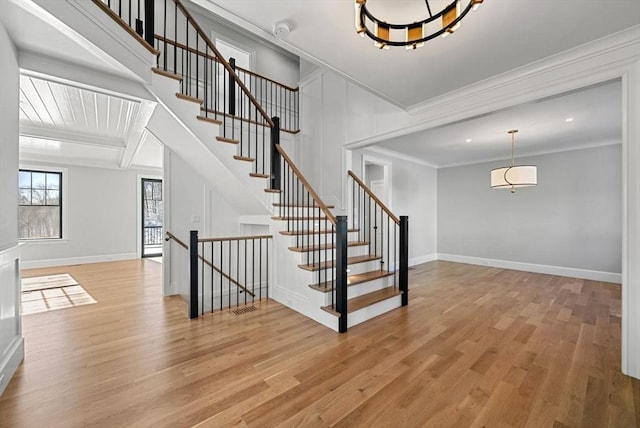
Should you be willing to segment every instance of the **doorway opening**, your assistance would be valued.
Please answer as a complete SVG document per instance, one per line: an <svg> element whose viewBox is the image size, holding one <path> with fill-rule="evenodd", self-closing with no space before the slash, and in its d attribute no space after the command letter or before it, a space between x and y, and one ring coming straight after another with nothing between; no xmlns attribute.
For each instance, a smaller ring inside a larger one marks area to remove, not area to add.
<svg viewBox="0 0 640 428"><path fill-rule="evenodd" d="M391 210L391 204L391 169L392 167L391 162L380 159L376 159L364 154L363 159L363 180L372 192Z"/></svg>
<svg viewBox="0 0 640 428"><path fill-rule="evenodd" d="M162 256L163 236L163 222L164 218L162 192L162 179L142 178L141 182L142 226L142 236L141 255L143 258L148 257L157 257Z"/></svg>

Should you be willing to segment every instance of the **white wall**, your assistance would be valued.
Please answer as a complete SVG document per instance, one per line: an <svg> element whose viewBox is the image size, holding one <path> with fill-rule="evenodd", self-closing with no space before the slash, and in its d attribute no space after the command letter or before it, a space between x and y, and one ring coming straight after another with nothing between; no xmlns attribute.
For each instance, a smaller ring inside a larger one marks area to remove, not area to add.
<svg viewBox="0 0 640 428"><path fill-rule="evenodd" d="M19 74L17 52L2 23L0 24L0 91L0 127L2 134L0 141L0 396L4 390L24 356L24 349L21 324L20 295L20 284L18 240L17 204L18 134L19 90Z"/></svg>
<svg viewBox="0 0 640 428"><path fill-rule="evenodd" d="M345 80L331 73L321 73L301 86L301 130L299 156L298 164L302 172L310 183L326 203L342 207L346 197L343 191L343 187L346 182L346 166L343 145L346 141L347 119L347 103L345 97L348 84Z"/></svg>
<svg viewBox="0 0 640 428"><path fill-rule="evenodd" d="M214 21L201 13L199 8L195 7L190 7L191 11L196 21L209 37L213 33L215 37L219 37L225 41L233 44L240 48L254 52L254 67L253 71L278 82L285 84L292 87L297 87L300 77L299 60L291 54L283 50L262 41L258 41L230 28L232 24L223 25Z"/></svg>
<svg viewBox="0 0 640 428"><path fill-rule="evenodd" d="M170 232L188 245L191 230L198 230L199 238L234 236L241 234L239 219L241 213L220 196L219 191L207 184L207 180L202 177L178 155L165 148L164 159L164 170L165 230ZM188 251L179 246L174 241L165 242L163 251L165 264L164 291L165 295L179 294L188 300L189 292L189 256Z"/></svg>
<svg viewBox="0 0 640 428"><path fill-rule="evenodd" d="M137 249L137 228L140 221L138 207L140 203L138 198L139 174L145 175L141 171L93 168L66 165L63 173L67 187L63 191L64 199L62 208L67 221L63 228L63 240L26 241L22 247L23 267L35 267L84 263L135 258ZM28 167L35 167L43 169L61 167L57 165L35 164L30 163Z"/></svg>
<svg viewBox="0 0 640 428"><path fill-rule="evenodd" d="M518 189L512 194L508 189L490 189L489 184L489 170L505 165L506 161L438 169L438 253L484 259L506 261L616 274L608 279L618 279L621 272L622 228L621 145L611 145L602 147L520 158L517 163L538 165L538 186ZM575 277L588 272L574 272Z"/></svg>

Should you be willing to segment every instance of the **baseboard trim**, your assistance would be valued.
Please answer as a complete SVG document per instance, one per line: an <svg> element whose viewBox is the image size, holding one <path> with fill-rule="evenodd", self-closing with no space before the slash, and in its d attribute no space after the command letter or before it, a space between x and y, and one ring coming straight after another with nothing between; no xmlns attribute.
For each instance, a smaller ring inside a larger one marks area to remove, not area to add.
<svg viewBox="0 0 640 428"><path fill-rule="evenodd" d="M606 272L556 266L509 261L458 255L438 253L437 260L447 261L493 267L537 273L584 279L621 284L622 280L622 275L618 273Z"/></svg>
<svg viewBox="0 0 640 428"><path fill-rule="evenodd" d="M433 253L432 254L428 254L426 255L409 258L408 263L409 267L429 262L437 260L437 254Z"/></svg>
<svg viewBox="0 0 640 428"><path fill-rule="evenodd" d="M81 264L96 263L112 261L116 261L134 259L138 258L137 253L123 253L119 254L112 254L91 256L64 258L50 259L26 261L21 260L21 269L25 269L47 267L61 266Z"/></svg>
<svg viewBox="0 0 640 428"><path fill-rule="evenodd" d="M1 396L24 358L24 338L21 336L17 336L10 345L0 365L0 396Z"/></svg>

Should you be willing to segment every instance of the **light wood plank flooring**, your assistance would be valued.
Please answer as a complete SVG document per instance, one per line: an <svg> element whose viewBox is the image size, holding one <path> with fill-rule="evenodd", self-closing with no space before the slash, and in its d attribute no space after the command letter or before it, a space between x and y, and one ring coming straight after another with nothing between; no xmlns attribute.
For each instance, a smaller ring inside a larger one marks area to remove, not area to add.
<svg viewBox="0 0 640 428"><path fill-rule="evenodd" d="M342 336L272 301L261 304L259 310L238 316L223 312L188 321L183 300L160 297L161 264L146 260L129 261L26 271L24 276L69 272L99 303L24 317L26 359L0 400L0 425L4 427L112 427L265 426L356 427L640 427L640 382L620 374L620 285L436 261L410 269L410 305L351 329Z"/></svg>

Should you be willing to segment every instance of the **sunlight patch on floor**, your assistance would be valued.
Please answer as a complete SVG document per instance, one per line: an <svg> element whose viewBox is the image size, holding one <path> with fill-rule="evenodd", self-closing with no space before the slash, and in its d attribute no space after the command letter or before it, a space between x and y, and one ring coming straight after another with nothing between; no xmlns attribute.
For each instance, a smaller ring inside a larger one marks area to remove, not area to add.
<svg viewBox="0 0 640 428"><path fill-rule="evenodd" d="M29 278L22 279L22 314L27 315L97 303L97 302L70 274L61 274Z"/></svg>

